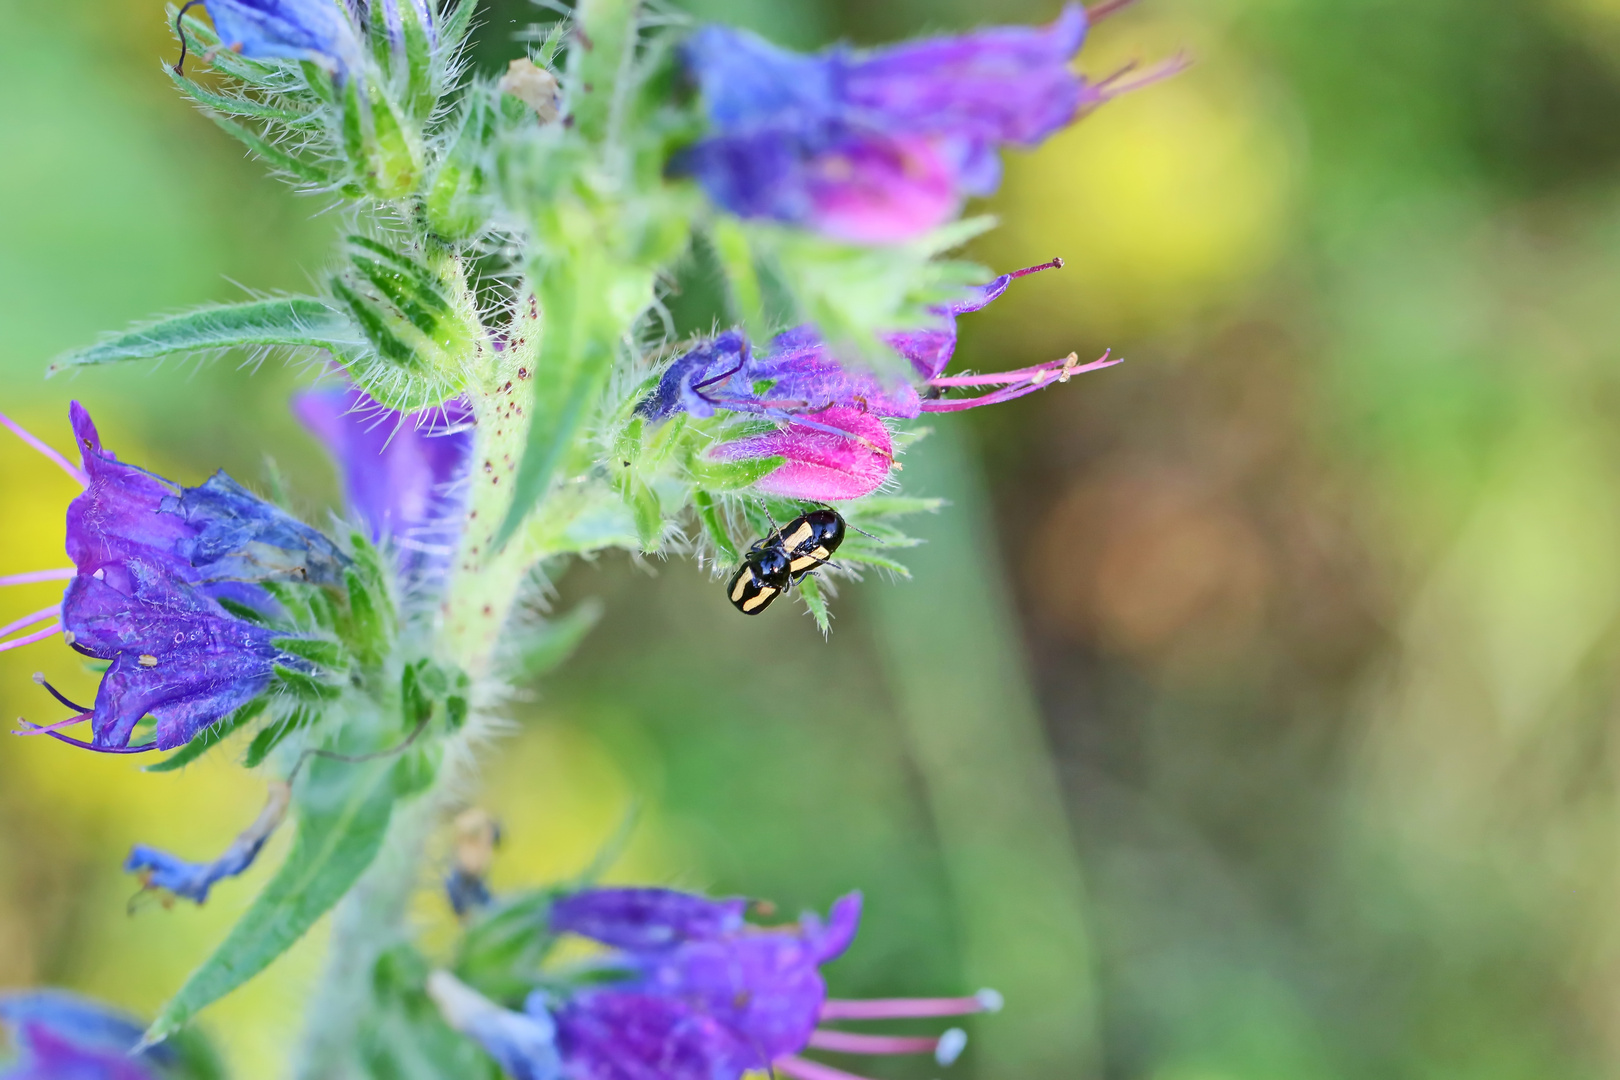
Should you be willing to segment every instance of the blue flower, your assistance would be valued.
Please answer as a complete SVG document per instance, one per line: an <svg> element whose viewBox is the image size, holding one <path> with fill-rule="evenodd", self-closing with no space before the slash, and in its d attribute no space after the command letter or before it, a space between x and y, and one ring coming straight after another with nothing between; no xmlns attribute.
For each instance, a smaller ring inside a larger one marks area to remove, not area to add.
<svg viewBox="0 0 1620 1080"><path fill-rule="evenodd" d="M1090 83L1070 69L1089 29L1086 10L1071 2L1055 22L1043 28L999 27L863 52L837 46L812 57L788 52L748 33L720 26L703 27L685 45L682 59L699 86L710 133L672 160L672 172L695 177L715 203L742 217L772 219L803 226L835 238L858 243L893 243L917 237L954 217L966 197L990 194L1000 183L1000 146L1032 147L1103 101L1138 84Z"/></svg>
<svg viewBox="0 0 1620 1080"><path fill-rule="evenodd" d="M369 531L374 542L389 537L397 549L402 572L420 579L449 564L460 531L467 469L473 442L473 409L459 398L434 408L406 414L383 407L358 388L329 387L302 392L293 400L293 414L322 442L340 467L347 502Z"/></svg>
<svg viewBox="0 0 1620 1080"><path fill-rule="evenodd" d="M932 1053L944 1065L959 1053L965 1038L956 1028L938 1037L869 1035L820 1028L822 1020L953 1016L991 1010L1000 1003L990 992L963 998L858 1002L829 1000L820 969L852 943L862 911L858 892L836 901L826 922L809 913L796 926L756 927L744 923L742 903L658 889L586 890L555 902L550 917L551 930L578 933L612 949L601 961L602 972L623 976L616 982L596 982L549 1005L532 994L521 1013L502 1010L441 971L428 986L450 1025L480 1041L514 1078L567 1076L572 1080L736 1080L749 1071L773 1071L802 1080L821 1080L838 1074L800 1055L808 1048L870 1054ZM524 1059L516 1032L534 1038L544 1030L544 1059Z"/></svg>
<svg viewBox="0 0 1620 1080"><path fill-rule="evenodd" d="M59 991L40 991L0 996L0 1023L5 1027L16 1056L9 1064L0 1063L0 1080L160 1080L172 1058L168 1051L160 1047L132 1056L130 1052L140 1042L143 1027L126 1016L92 1001Z"/></svg>
<svg viewBox="0 0 1620 1080"><path fill-rule="evenodd" d="M188 743L200 731L266 691L278 665L306 672L313 666L273 644L279 633L262 624L261 616L277 614L279 605L261 583L272 580L325 584L340 584L348 560L328 538L252 495L221 472L198 488L186 488L119 460L103 447L88 413L75 401L69 413L82 456L85 490L68 506L66 550L75 567L60 609L65 641L80 653L109 662L92 707L79 706L51 690L53 695L80 714L60 724L30 727L76 745L107 752L167 749ZM156 721L154 741L130 747L134 726L149 715ZM85 744L54 729L90 719L94 738Z"/></svg>
<svg viewBox="0 0 1620 1080"><path fill-rule="evenodd" d="M341 75L359 63L362 48L354 26L338 0L202 0L223 46L252 59L309 60Z"/></svg>

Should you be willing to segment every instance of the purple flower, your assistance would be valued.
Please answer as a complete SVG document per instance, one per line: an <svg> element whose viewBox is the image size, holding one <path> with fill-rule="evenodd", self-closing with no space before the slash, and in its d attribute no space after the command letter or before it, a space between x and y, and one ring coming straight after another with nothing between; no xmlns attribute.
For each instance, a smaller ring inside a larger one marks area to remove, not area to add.
<svg viewBox="0 0 1620 1080"><path fill-rule="evenodd" d="M776 429L721 443L711 448L706 455L716 461L729 461L781 457L787 460L753 484L755 491L787 498L819 502L848 500L865 496L882 485L895 465L892 436L884 422L876 415L845 406L832 406L796 419Z"/></svg>
<svg viewBox="0 0 1620 1080"><path fill-rule="evenodd" d="M252 59L278 59L309 60L341 75L357 64L361 56L358 34L341 6L333 0L202 0L223 46Z"/></svg>
<svg viewBox="0 0 1620 1080"><path fill-rule="evenodd" d="M672 172L695 177L715 203L742 217L775 219L856 243L894 243L913 238L953 218L966 197L990 194L1000 182L1000 146L1031 147L1128 86L1088 82L1070 69L1088 31L1087 12L1073 2L1046 28L998 27L863 52L837 46L811 57L792 53L745 32L718 26L703 27L684 45L683 60L699 87L711 133L672 160Z"/></svg>
<svg viewBox="0 0 1620 1080"><path fill-rule="evenodd" d="M323 443L341 468L346 499L376 541L389 536L404 556L402 563L419 575L431 567L443 565L453 556L464 493L459 491L473 443L471 406L461 399L407 415L381 406L359 389L332 387L306 391L294 398L293 413Z"/></svg>
<svg viewBox="0 0 1620 1080"><path fill-rule="evenodd" d="M81 653L108 662L93 708L77 705L44 683L53 696L78 714L58 724L27 727L73 744L108 752L132 752L181 746L205 728L268 689L278 665L309 672L311 664L276 647L276 632L261 624L260 617L280 610L261 582L273 579L333 584L342 581L346 559L327 538L246 491L221 472L198 488L185 488L119 460L103 447L88 413L75 401L69 413L83 459L83 470L68 468L87 485L68 507L66 548L75 567L0 578L0 583L71 577L59 610L65 641ZM130 747L134 726L148 715L156 722L154 741ZM63 735L56 729L86 720L92 723L93 739L89 744ZM0 645L0 651L48 636L55 627Z"/></svg>
<svg viewBox="0 0 1620 1080"><path fill-rule="evenodd" d="M1057 260L1004 275L974 289L967 298L936 310L936 326L884 334L883 341L910 362L921 387L842 364L812 326L800 326L779 334L758 354L741 332L732 330L704 342L676 359L637 408L638 414L657 421L681 412L705 418L723 410L756 414L783 425L773 432L757 433L713 447L710 457L727 461L776 456L789 459L755 486L763 492L816 501L851 500L878 488L894 466L892 439L881 418L911 419L928 412L951 412L1013 400L1080 374L1118 363L1107 356L1083 366L1075 353L1060 360L995 374L945 376L956 346L955 316L980 310L1001 296L1015 278L1063 265ZM952 398L942 396L953 388L995 388L976 397Z"/></svg>
<svg viewBox="0 0 1620 1080"><path fill-rule="evenodd" d="M56 990L0 996L0 1022L5 1028L16 1058L7 1064L0 1064L0 1080L159 1080L171 1057L161 1046L131 1057L130 1051L140 1042L143 1027L128 1017L85 999Z"/></svg>
<svg viewBox="0 0 1620 1080"><path fill-rule="evenodd" d="M551 929L575 931L613 948L603 966L626 977L578 991L549 1010L532 995L523 1014L509 1013L501 1031L508 1034L526 1020L553 1024L562 1075L581 1080L737 1080L746 1072L773 1070L805 1080L832 1080L851 1076L801 1056L807 1048L867 1054L932 1053L944 1064L960 1052L965 1036L954 1029L939 1037L866 1035L818 1028L823 1020L953 1016L1000 1007L990 992L966 998L849 1002L828 1000L820 968L846 950L855 936L862 906L858 892L836 901L827 922L808 914L795 926L758 928L743 923L739 901L716 901L670 890L588 890L557 902L551 917ZM558 1075L513 1069L511 1039L495 1044L477 1032L466 1014L497 1007L487 1002L473 1010L464 998L454 1011L436 994L450 1024L480 1040L514 1076Z"/></svg>
<svg viewBox="0 0 1620 1080"><path fill-rule="evenodd" d="M284 819L291 802L291 785L283 781L272 781L267 804L256 820L238 836L221 856L207 863L191 863L158 849L138 844L133 847L124 866L125 871L138 875L144 890L159 890L203 904L212 886L224 878L238 876L251 866L267 841Z"/></svg>

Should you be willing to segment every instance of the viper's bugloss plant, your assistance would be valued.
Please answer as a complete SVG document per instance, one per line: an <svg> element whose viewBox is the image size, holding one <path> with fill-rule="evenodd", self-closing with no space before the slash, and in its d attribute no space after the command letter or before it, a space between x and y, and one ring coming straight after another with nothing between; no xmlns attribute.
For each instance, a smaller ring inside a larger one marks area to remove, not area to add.
<svg viewBox="0 0 1620 1080"><path fill-rule="evenodd" d="M495 79L463 64L474 0L203 0L169 12L183 52L168 76L210 119L296 188L346 205L346 236L317 293L211 307L143 324L56 359L52 372L241 347L316 357L323 377L290 406L333 455L347 503L329 522L308 524L221 473L190 488L118 459L76 402L68 412L79 464L0 416L83 486L67 508L67 566L12 572L0 584L64 580L63 601L6 625L0 651L59 636L101 672L94 703L79 705L46 683L18 733L118 755L171 752L147 771L180 769L238 732L269 793L265 809L224 852L194 858L138 844L125 865L147 892L197 903L247 869L284 821L296 831L288 856L231 932L145 1030L66 997L0 999L16 1053L8 1076L85 1075L139 1078L208 1074L177 1052L196 1013L253 977L335 907L331 955L296 1066L301 1077L489 1075L494 1062L518 1078L727 1080L769 1069L804 1080L846 1076L805 1052L957 1054L965 1035L872 1035L821 1027L827 1021L962 1015L990 1008L995 995L867 1003L828 1000L820 969L850 946L860 915L858 893L786 927L751 925L744 903L656 890L549 889L495 898L483 883L489 828L449 883L465 931L454 961L434 967L411 943L403 914L426 839L443 823L475 745L492 737L513 685L562 660L593 621L595 607L540 621L534 595L570 558L605 549L692 556L721 574L754 542L783 544L781 575L826 632L828 578L878 568L905 575L898 518L938 507L896 491L897 464L921 417L1008 401L1116 362L1068 357L985 374L955 372L956 318L995 302L1018 276L1060 268L1061 260L999 275L948 254L992 222L958 219L964 200L995 188L1002 146L1033 146L1119 93L1163 75L1087 79L1074 65L1093 18L1073 3L1048 27L991 29L875 50L796 55L739 31L646 16L636 0L583 0ZM672 341L660 300L698 253L723 268L732 323L699 340ZM829 502L841 513L836 567L772 529ZM585 965L556 964L552 947L565 934L598 944Z"/></svg>

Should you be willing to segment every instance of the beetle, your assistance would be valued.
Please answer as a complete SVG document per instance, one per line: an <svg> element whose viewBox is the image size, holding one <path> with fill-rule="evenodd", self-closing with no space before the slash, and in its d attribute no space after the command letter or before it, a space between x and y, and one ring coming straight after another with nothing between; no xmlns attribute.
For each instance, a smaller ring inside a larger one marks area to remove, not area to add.
<svg viewBox="0 0 1620 1080"><path fill-rule="evenodd" d="M823 508L807 512L793 519L783 528L774 528L772 533L753 544L745 555L742 564L727 582L727 599L742 613L752 615L761 613L788 587L828 562L844 538L847 526L841 515L835 510Z"/></svg>

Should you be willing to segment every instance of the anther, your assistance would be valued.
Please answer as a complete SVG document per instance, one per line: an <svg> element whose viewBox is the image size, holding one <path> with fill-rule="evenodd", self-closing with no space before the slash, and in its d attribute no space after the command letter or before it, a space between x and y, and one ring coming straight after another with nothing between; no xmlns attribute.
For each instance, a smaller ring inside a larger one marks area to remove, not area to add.
<svg viewBox="0 0 1620 1080"><path fill-rule="evenodd" d="M968 1039L966 1032L960 1028L950 1028L941 1034L935 1049L935 1061L942 1067L948 1067L958 1059L967 1045Z"/></svg>

